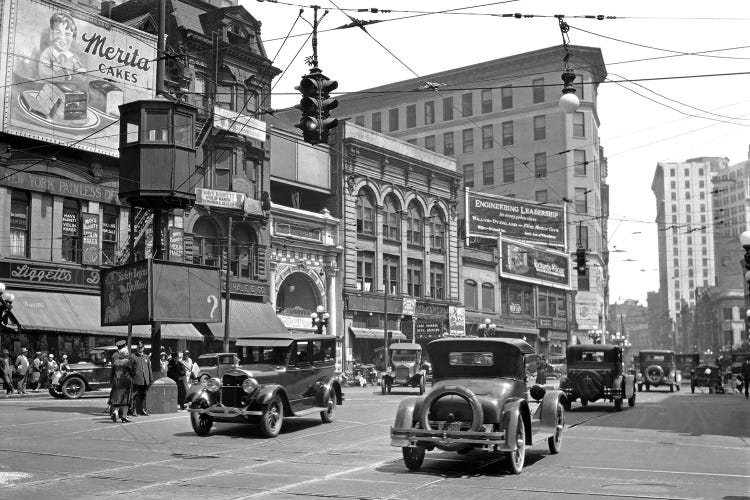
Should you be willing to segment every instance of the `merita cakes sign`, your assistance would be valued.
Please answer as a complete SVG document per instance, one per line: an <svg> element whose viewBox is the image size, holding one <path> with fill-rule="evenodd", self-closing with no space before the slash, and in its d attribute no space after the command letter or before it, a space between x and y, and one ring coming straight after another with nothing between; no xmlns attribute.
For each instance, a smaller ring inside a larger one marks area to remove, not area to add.
<svg viewBox="0 0 750 500"><path fill-rule="evenodd" d="M154 36L77 9L69 2L55 2L47 0L0 0L4 13L2 27L2 52L7 55L3 62L2 70L5 77L3 127L5 132L114 156L118 156L119 138L119 107L122 103L154 97L156 40Z"/></svg>

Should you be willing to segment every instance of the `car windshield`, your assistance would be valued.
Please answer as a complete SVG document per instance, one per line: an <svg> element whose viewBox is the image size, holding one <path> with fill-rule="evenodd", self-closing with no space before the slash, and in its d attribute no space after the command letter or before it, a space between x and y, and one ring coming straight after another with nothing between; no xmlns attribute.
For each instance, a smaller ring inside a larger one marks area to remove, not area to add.
<svg viewBox="0 0 750 500"><path fill-rule="evenodd" d="M245 355L242 361L247 364L268 364L278 366L285 366L289 363L290 348L286 346L265 347L263 346L255 346L251 347L245 347Z"/></svg>
<svg viewBox="0 0 750 500"><path fill-rule="evenodd" d="M413 351L405 350L393 350L391 356L393 361L415 361L417 356L417 352L412 350Z"/></svg>

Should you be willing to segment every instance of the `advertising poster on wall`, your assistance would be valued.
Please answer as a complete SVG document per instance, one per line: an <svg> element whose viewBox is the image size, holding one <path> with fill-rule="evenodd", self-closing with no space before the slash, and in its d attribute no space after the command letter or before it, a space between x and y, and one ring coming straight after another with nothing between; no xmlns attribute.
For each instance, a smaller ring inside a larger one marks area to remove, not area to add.
<svg viewBox="0 0 750 500"><path fill-rule="evenodd" d="M75 9L68 1L59 3L48 0L10 0L14 6L9 17L3 20L3 53L9 55L5 78L7 107L2 128L6 132L118 157L119 135L119 104L154 97L156 40L153 36Z"/></svg>
<svg viewBox="0 0 750 500"><path fill-rule="evenodd" d="M450 334L456 336L465 336L465 314L466 310L465 307L453 306L449 306L449 322Z"/></svg>
<svg viewBox="0 0 750 500"><path fill-rule="evenodd" d="M502 257L500 276L557 288L570 289L570 267L568 254L562 252L537 248L528 244L503 238L499 238L500 253Z"/></svg>
<svg viewBox="0 0 750 500"><path fill-rule="evenodd" d="M101 326L112 326L132 324L148 324L150 319L149 280L149 261L145 260L130 264L102 270L101 287Z"/></svg>
<svg viewBox="0 0 750 500"><path fill-rule="evenodd" d="M505 237L528 241L541 242L550 245L565 247L566 229L566 216L565 207L551 204L541 204L537 202L473 192L466 190L467 236L495 238L501 235Z"/></svg>
<svg viewBox="0 0 750 500"><path fill-rule="evenodd" d="M83 232L82 245L82 263L86 265L99 265L100 248L99 227L99 214L84 213L82 219Z"/></svg>

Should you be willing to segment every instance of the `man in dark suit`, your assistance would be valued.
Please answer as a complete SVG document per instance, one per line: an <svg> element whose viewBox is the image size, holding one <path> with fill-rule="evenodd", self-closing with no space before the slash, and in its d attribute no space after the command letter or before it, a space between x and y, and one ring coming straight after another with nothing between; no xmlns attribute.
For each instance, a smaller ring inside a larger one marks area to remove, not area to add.
<svg viewBox="0 0 750 500"><path fill-rule="evenodd" d="M148 389L153 382L153 378L151 366L150 357L144 351L144 345L142 341L139 341L135 352L131 354L135 364L135 375L133 379L133 402L131 405L131 412L141 415L149 415L146 406L146 397Z"/></svg>

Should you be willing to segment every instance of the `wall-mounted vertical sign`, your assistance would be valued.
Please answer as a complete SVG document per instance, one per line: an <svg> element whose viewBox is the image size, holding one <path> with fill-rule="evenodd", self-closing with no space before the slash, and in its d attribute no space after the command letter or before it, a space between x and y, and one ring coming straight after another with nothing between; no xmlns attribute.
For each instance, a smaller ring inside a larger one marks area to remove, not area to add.
<svg viewBox="0 0 750 500"><path fill-rule="evenodd" d="M100 240L99 235L100 223L98 214L84 213L82 216L82 264L89 265L99 265L100 261Z"/></svg>
<svg viewBox="0 0 750 500"><path fill-rule="evenodd" d="M184 258L184 232L183 228L171 227L169 229L169 261L183 262Z"/></svg>
<svg viewBox="0 0 750 500"><path fill-rule="evenodd" d="M79 233L79 211L74 209L64 208L62 216L62 232L63 236L74 237L78 237Z"/></svg>
<svg viewBox="0 0 750 500"><path fill-rule="evenodd" d="M465 307L453 306L449 306L449 326L451 335L460 336L465 336Z"/></svg>

